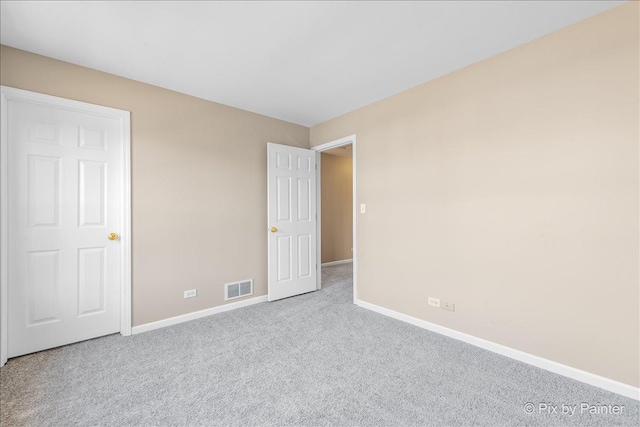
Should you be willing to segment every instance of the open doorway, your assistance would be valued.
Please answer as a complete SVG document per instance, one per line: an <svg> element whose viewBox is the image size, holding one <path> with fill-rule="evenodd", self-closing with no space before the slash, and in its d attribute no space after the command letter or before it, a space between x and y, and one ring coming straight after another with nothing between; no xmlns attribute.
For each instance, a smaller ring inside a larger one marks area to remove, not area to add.
<svg viewBox="0 0 640 427"><path fill-rule="evenodd" d="M352 144L334 148L320 153L321 159L321 263L322 267L352 263L353 241L353 203L352 198L353 192L352 181L353 177L352 158Z"/></svg>
<svg viewBox="0 0 640 427"><path fill-rule="evenodd" d="M356 140L355 135L311 148L317 151L318 174L317 178L318 186L317 196L318 200L318 223L317 231L318 277L317 289L321 289L324 280L331 281L345 279L349 274L348 281L353 283L353 299L355 303L357 297L356 280L356 216L355 212L356 190Z"/></svg>

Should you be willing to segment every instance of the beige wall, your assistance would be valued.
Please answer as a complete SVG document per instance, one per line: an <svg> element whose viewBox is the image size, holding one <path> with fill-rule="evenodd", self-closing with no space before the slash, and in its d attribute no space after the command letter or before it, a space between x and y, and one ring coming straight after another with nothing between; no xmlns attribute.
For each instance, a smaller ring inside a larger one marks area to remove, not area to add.
<svg viewBox="0 0 640 427"><path fill-rule="evenodd" d="M535 41L312 128L311 143L316 145L356 133L358 141L358 203L367 203L367 213L358 215L358 295L359 299L634 386L639 386L639 22L638 3L632 2ZM426 305L428 295L456 304L455 314Z"/></svg>
<svg viewBox="0 0 640 427"><path fill-rule="evenodd" d="M2 46L0 52L0 83L4 85L131 111L132 123L132 159L133 325L137 325L224 304L224 282L254 278L254 296L267 294L266 178L266 142L272 142L303 147L309 147L309 132L307 128L63 62ZM183 299L183 290L198 288L198 298Z"/></svg>
<svg viewBox="0 0 640 427"><path fill-rule="evenodd" d="M353 209L352 202L353 185L352 178L352 158L333 155L323 153L321 161L321 237L322 241L321 248L321 259L323 263L348 259L352 258Z"/></svg>

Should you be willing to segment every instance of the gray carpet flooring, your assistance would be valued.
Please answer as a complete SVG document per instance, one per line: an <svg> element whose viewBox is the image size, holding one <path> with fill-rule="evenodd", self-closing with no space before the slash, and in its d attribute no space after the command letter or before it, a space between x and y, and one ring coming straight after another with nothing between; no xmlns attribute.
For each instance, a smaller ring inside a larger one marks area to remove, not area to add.
<svg viewBox="0 0 640 427"><path fill-rule="evenodd" d="M4 426L60 426L83 425L128 426L340 425L345 426L483 425L488 426L640 425L638 402L536 368L352 305L351 265L323 268L324 288L320 291L272 303L265 303L126 338L114 335L12 359L0 371L0 423ZM625 406L619 415L581 413L580 404ZM561 405L578 406L574 415L563 414ZM555 415L550 408L540 411L542 403L559 406ZM526 403L534 403L534 414L526 414Z"/></svg>

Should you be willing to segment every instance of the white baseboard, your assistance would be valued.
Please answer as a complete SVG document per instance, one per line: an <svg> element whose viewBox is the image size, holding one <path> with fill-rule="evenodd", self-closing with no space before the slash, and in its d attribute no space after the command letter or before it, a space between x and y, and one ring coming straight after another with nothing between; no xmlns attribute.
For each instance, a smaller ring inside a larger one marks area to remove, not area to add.
<svg viewBox="0 0 640 427"><path fill-rule="evenodd" d="M635 400L640 400L640 389L626 384L556 362L499 344L470 335L395 311L360 300L355 299L355 304L359 306L387 316L467 343L493 352L540 368L558 374L574 379Z"/></svg>
<svg viewBox="0 0 640 427"><path fill-rule="evenodd" d="M343 259L345 260L341 260L323 263L320 265L323 267L327 266L331 266L345 264L352 263L353 261L353 259Z"/></svg>
<svg viewBox="0 0 640 427"><path fill-rule="evenodd" d="M211 308L190 313L145 324L133 327L132 330L132 335L141 333L197 319L248 306L268 301L266 295L248 299Z"/></svg>

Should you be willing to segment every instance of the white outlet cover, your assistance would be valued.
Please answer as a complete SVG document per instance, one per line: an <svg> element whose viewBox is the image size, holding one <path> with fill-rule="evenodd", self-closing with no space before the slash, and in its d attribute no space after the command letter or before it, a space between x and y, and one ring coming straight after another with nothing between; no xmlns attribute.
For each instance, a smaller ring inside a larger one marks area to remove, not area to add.
<svg viewBox="0 0 640 427"><path fill-rule="evenodd" d="M189 298L196 297L197 295L197 289L192 289L194 290L190 290L184 291L184 298Z"/></svg>
<svg viewBox="0 0 640 427"><path fill-rule="evenodd" d="M440 300L436 298L428 297L428 304L435 307L440 307Z"/></svg>
<svg viewBox="0 0 640 427"><path fill-rule="evenodd" d="M364 203L363 203L361 204L360 205L360 213L364 214L366 211L366 207Z"/></svg>

